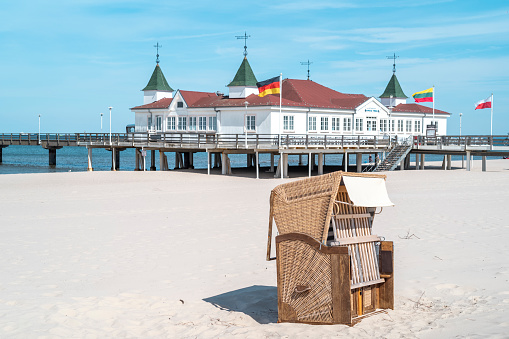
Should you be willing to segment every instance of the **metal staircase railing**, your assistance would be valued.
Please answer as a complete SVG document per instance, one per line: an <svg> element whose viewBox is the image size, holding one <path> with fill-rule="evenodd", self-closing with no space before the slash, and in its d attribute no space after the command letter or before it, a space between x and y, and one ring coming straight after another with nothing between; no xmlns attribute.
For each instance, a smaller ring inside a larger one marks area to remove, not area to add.
<svg viewBox="0 0 509 339"><path fill-rule="evenodd" d="M403 142L399 144L395 144L391 150L386 156L372 171L373 172L389 171L393 171L401 161L405 160L404 159L412 149L411 136Z"/></svg>

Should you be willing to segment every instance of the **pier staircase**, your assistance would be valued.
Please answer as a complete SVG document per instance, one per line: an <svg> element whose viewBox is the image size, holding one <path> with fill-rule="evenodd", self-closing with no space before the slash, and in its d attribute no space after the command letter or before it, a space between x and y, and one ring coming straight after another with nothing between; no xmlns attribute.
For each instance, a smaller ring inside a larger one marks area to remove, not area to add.
<svg viewBox="0 0 509 339"><path fill-rule="evenodd" d="M396 144L387 155L383 161L382 161L371 170L373 172L389 171L393 171L401 161L403 161L410 151L411 151L412 147L410 139L407 139L406 141L400 144Z"/></svg>

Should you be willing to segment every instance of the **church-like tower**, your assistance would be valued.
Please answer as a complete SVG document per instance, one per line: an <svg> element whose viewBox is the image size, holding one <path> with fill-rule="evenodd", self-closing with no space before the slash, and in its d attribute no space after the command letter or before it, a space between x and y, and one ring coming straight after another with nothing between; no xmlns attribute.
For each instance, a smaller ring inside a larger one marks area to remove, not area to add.
<svg viewBox="0 0 509 339"><path fill-rule="evenodd" d="M393 74L384 92L380 97L381 103L387 107L391 108L395 107L400 104L405 104L408 97L405 95L403 91L395 74L396 72L396 66L395 62L397 57L394 52L393 56L386 57L394 60L393 67Z"/></svg>
<svg viewBox="0 0 509 339"><path fill-rule="evenodd" d="M257 80L247 59L245 56L233 80L228 84L229 90L229 98L245 98L252 94L258 94L258 89L256 84Z"/></svg>
<svg viewBox="0 0 509 339"><path fill-rule="evenodd" d="M384 92L380 97L381 103L387 107L391 108L396 106L402 103L406 103L406 99L408 98L404 93L394 72Z"/></svg>
<svg viewBox="0 0 509 339"><path fill-rule="evenodd" d="M142 90L144 93L144 104L152 103L159 100L163 98L172 98L173 94L173 89L169 85L159 65L159 55L157 50L156 66L148 83L146 87ZM160 46L158 43L155 47L159 48Z"/></svg>

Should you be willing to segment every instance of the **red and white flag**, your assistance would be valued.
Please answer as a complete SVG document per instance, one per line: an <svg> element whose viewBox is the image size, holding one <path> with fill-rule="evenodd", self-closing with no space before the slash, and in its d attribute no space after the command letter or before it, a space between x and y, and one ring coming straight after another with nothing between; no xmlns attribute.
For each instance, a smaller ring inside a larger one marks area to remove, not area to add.
<svg viewBox="0 0 509 339"><path fill-rule="evenodd" d="M478 102L476 104L475 110L480 109L491 108L492 106L492 96L491 96L486 99Z"/></svg>

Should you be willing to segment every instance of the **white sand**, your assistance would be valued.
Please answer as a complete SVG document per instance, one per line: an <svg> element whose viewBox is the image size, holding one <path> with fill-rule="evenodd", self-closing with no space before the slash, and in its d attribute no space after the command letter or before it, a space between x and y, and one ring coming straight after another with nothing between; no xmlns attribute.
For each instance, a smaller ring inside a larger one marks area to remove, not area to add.
<svg viewBox="0 0 509 339"><path fill-rule="evenodd" d="M444 171L438 170L389 172L387 183L389 195L396 206L386 209L375 220L373 232L395 242L395 310L365 319L355 326L316 326L297 324L277 324L276 262L265 262L270 189L287 180L269 180L180 172L109 172L0 175L0 338L99 338L114 337L167 338L355 337L421 338L480 337L506 337L509 330L509 219L505 212L509 202L509 160L488 161L488 172L480 172L480 165L470 172L463 170Z"/></svg>

